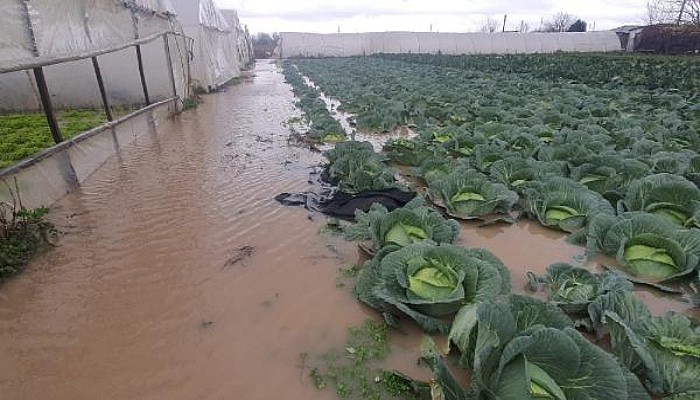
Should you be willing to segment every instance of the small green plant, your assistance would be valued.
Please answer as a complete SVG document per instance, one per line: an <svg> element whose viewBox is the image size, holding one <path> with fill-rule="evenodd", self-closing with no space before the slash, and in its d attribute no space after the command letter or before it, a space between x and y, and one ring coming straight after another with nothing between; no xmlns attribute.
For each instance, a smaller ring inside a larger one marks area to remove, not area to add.
<svg viewBox="0 0 700 400"><path fill-rule="evenodd" d="M198 83L195 83L193 87L193 91L195 95L207 94L207 90L202 84Z"/></svg>
<svg viewBox="0 0 700 400"><path fill-rule="evenodd" d="M200 102L200 100L198 96L193 96L183 100L183 110L188 110L197 108Z"/></svg>
<svg viewBox="0 0 700 400"><path fill-rule="evenodd" d="M377 362L385 359L389 351L388 342L388 326L384 323L368 320L362 326L350 328L348 332L348 339L343 349L338 351L332 351L321 356L322 365L312 368L309 375L315 387L319 389L332 388L338 397L344 399L364 399L377 400L400 399L425 399L427 386L421 386L411 379L397 372L388 371L371 367Z"/></svg>
<svg viewBox="0 0 700 400"><path fill-rule="evenodd" d="M42 243L48 243L47 236L54 231L54 226L43 218L50 212L48 208L25 209L17 200L14 204L0 201L0 278L12 276L22 271L31 258L36 254Z"/></svg>

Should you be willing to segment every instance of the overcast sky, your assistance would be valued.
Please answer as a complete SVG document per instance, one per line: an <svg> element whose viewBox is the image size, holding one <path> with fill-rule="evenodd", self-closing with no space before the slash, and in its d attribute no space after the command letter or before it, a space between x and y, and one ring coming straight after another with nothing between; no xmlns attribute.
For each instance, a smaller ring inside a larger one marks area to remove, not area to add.
<svg viewBox="0 0 700 400"><path fill-rule="evenodd" d="M430 31L432 25L433 31L448 32L476 31L488 17L502 21L504 13L508 15L507 29L515 30L521 21L525 21L534 29L539 27L542 19L564 10L589 22L589 29L604 30L627 24L642 23L644 15L646 0L573 0L569 1L537 0L506 1L501 0L302 0L213 0L221 8L238 8L241 22L248 25L251 32L273 32L288 31L325 33L338 31L339 26L342 32L395 31Z"/></svg>

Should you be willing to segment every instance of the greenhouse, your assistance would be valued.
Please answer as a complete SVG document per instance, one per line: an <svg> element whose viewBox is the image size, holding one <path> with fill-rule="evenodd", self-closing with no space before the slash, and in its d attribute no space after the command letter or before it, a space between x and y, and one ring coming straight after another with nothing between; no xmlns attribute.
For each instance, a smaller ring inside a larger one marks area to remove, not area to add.
<svg viewBox="0 0 700 400"><path fill-rule="evenodd" d="M428 12L411 1L380 5L287 6L224 0L0 0L0 259L0 397L10 399L367 399L371 400L700 399L700 56L683 46L700 31L690 22L637 26L602 5L554 32L544 20L538 30L509 22L445 31L451 14L466 26L472 13L437 2ZM412 27L414 15L434 18L443 12L441 29ZM583 17L605 13L609 29L587 29ZM264 41L276 59L252 59ZM521 15L552 10L528 3ZM289 31L266 35L272 25Z"/></svg>

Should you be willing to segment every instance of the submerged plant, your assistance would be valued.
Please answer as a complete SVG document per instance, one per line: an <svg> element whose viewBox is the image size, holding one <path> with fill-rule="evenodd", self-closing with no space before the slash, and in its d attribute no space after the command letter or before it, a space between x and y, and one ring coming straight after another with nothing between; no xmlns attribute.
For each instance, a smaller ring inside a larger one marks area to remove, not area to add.
<svg viewBox="0 0 700 400"><path fill-rule="evenodd" d="M394 179L395 172L384 164L381 158L377 155L369 142L360 142L351 141L337 144L334 149L324 153L330 163L327 169L330 179L345 193L354 194L370 190L379 190L394 187L402 187Z"/></svg>
<svg viewBox="0 0 700 400"><path fill-rule="evenodd" d="M400 164L412 166L418 166L425 160L431 157L435 154L435 150L421 142L403 138L391 139L386 142L383 149L389 159Z"/></svg>
<svg viewBox="0 0 700 400"><path fill-rule="evenodd" d="M41 244L47 242L47 235L55 230L53 225L45 220L45 216L49 213L49 209L43 208L28 210L19 205L0 202L0 278L14 275L23 270L26 265L39 249Z"/></svg>

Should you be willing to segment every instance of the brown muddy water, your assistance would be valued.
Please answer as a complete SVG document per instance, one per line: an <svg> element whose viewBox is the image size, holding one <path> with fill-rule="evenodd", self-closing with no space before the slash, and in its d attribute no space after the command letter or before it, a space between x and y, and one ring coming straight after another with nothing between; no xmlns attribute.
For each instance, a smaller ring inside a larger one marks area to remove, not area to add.
<svg viewBox="0 0 700 400"><path fill-rule="evenodd" d="M223 92L208 96L200 106L158 126L92 175L82 187L53 206L51 219L63 233L56 248L37 258L22 275L0 286L0 399L335 399L333 390L317 391L308 376L308 365L300 361L300 353L308 353L310 358L344 346L347 327L360 325L366 318L378 318L376 313L358 304L347 287L337 288L339 270L358 261L356 245L318 233L326 224L322 216L311 216L303 209L282 207L272 199L277 193L310 190L307 180L310 166L320 161L320 155L287 144L286 121L296 116L291 91L276 65L260 60L252 76ZM480 229L464 223L459 244L490 249L513 270L514 291L523 292L526 271L542 272L549 263L580 259L583 249L566 243L563 235L528 222ZM415 365L421 336L417 327L409 325L391 335L392 352L385 365L424 380L430 375ZM689 311L683 303L655 300L653 292L644 295L657 313L670 309Z"/></svg>

